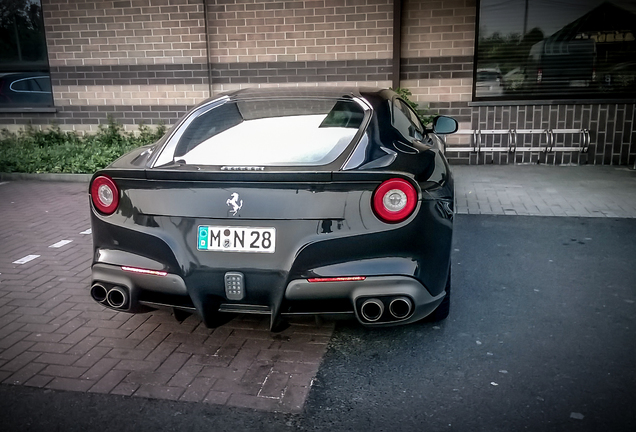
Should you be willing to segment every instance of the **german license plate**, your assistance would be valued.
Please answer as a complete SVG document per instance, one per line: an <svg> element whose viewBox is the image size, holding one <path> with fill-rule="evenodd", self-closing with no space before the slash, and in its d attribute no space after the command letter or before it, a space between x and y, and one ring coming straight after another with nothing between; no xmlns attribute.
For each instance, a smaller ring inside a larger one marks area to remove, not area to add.
<svg viewBox="0 0 636 432"><path fill-rule="evenodd" d="M275 253L276 228L250 227L209 226L198 226L198 250L210 251L235 252Z"/></svg>

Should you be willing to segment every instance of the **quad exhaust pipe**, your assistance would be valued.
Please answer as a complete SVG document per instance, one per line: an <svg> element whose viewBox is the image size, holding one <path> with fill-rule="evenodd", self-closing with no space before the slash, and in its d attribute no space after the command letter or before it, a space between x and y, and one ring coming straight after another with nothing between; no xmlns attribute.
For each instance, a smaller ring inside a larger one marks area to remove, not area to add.
<svg viewBox="0 0 636 432"><path fill-rule="evenodd" d="M362 317L366 320L370 322L375 322L379 320L382 316L384 312L384 305L382 301L376 298L372 298L365 301L362 305L360 309Z"/></svg>
<svg viewBox="0 0 636 432"><path fill-rule="evenodd" d="M409 316L413 308L412 302L409 298L405 297L399 297L391 300L389 307L389 311L394 318L399 319L403 319Z"/></svg>
<svg viewBox="0 0 636 432"><path fill-rule="evenodd" d="M382 322L388 322L405 319L413 312L413 302L409 297L403 296L398 296L400 297L386 298L384 302L378 298L370 298L365 300L360 307L360 315L364 322L373 323L377 322L382 319ZM388 302L388 313L385 317L385 302Z"/></svg>
<svg viewBox="0 0 636 432"><path fill-rule="evenodd" d="M91 288L90 294L93 299L99 303L109 306L116 309L121 309L129 303L129 297L127 291L123 288L116 286L110 289L105 288L102 284L96 283Z"/></svg>

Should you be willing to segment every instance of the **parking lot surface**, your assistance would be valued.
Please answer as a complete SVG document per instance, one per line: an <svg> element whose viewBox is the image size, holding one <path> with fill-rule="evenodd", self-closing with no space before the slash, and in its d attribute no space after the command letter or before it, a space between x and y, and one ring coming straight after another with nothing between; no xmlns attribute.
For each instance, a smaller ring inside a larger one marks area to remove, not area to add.
<svg viewBox="0 0 636 432"><path fill-rule="evenodd" d="M0 184L0 368L0 383L61 390L104 393L228 405L287 412L297 411L302 407L333 330L333 323L317 326L313 318L305 323L298 321L282 332L270 333L268 318L242 317L216 329L207 329L195 315L179 324L167 310L135 315L109 310L94 302L88 292L92 248L89 220L87 185L80 183L56 183L33 181L19 181Z"/></svg>
<svg viewBox="0 0 636 432"><path fill-rule="evenodd" d="M267 318L241 317L215 329L206 329L195 315L179 324L167 310L134 315L109 310L91 300L88 290L92 249L86 184L19 180L0 182L0 383L49 389L197 402L283 412L298 412L302 409L334 330L334 322L297 321L280 333L269 333ZM461 214L484 214L636 218L636 172L625 168L607 167L544 167L540 166L486 167L456 167L457 212Z"/></svg>
<svg viewBox="0 0 636 432"><path fill-rule="evenodd" d="M534 165L510 165L482 166L454 166L453 171L456 181L457 212L462 214L526 215L540 216L636 218L636 171L627 167L607 166L556 166Z"/></svg>

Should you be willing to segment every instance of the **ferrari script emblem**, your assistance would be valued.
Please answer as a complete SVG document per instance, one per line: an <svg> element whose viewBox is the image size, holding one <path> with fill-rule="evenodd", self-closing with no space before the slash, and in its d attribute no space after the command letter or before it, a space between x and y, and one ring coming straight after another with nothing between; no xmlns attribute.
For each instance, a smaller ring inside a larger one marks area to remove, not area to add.
<svg viewBox="0 0 636 432"><path fill-rule="evenodd" d="M232 215L236 216L238 212L242 207L243 203L243 199L239 201L239 194L237 193L232 193L230 198L225 203L233 209L229 210L232 212Z"/></svg>

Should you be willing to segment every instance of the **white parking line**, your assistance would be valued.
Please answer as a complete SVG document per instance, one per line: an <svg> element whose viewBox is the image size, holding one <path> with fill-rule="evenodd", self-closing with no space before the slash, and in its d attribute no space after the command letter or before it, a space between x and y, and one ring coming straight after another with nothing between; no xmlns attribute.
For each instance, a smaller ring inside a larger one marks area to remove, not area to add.
<svg viewBox="0 0 636 432"><path fill-rule="evenodd" d="M62 240L48 247L51 248L59 248L64 246L72 242L72 240Z"/></svg>
<svg viewBox="0 0 636 432"><path fill-rule="evenodd" d="M39 255L28 255L26 256L13 262L13 264L24 264L29 262L41 256Z"/></svg>
<svg viewBox="0 0 636 432"><path fill-rule="evenodd" d="M0 185L8 184L8 182L0 182Z"/></svg>
<svg viewBox="0 0 636 432"><path fill-rule="evenodd" d="M80 232L80 234L85 235L92 234L92 229L90 228L82 232Z"/></svg>

